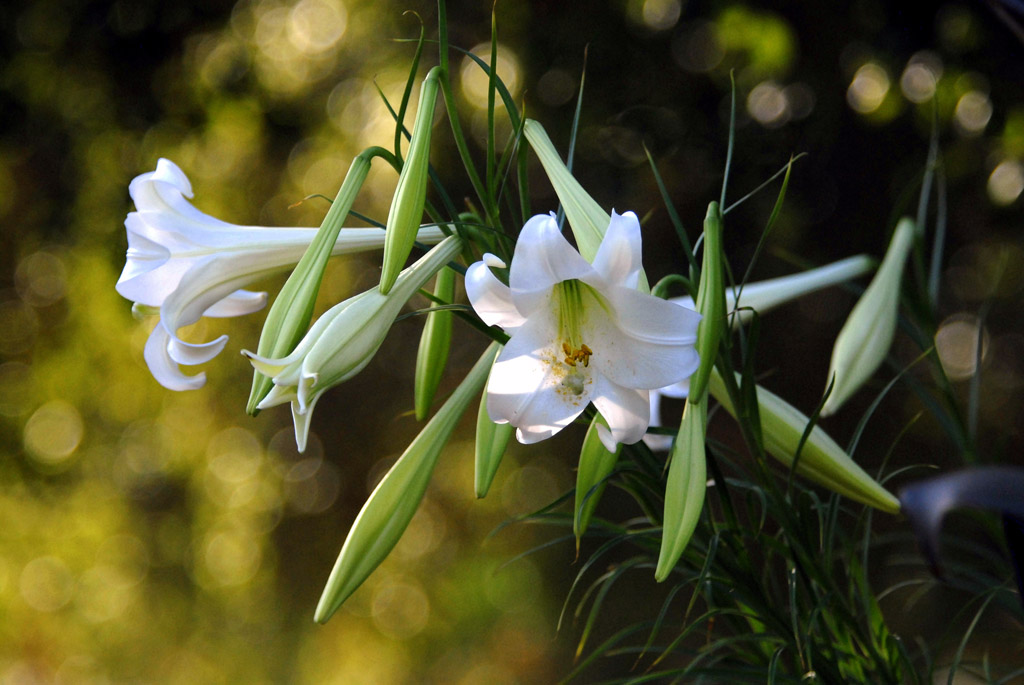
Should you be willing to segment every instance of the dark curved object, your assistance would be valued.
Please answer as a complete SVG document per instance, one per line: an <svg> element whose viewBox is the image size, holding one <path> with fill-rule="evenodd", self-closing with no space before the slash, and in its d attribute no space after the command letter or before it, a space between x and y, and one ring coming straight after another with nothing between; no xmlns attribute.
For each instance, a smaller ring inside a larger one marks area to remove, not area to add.
<svg viewBox="0 0 1024 685"><path fill-rule="evenodd" d="M899 495L902 510L911 523L922 551L935 575L943 578L939 555L939 535L945 515L952 509L967 507L1001 512L1004 534L1014 568L1021 600L1024 605L1024 469L1006 466L993 466L965 469L908 485L900 490Z"/></svg>

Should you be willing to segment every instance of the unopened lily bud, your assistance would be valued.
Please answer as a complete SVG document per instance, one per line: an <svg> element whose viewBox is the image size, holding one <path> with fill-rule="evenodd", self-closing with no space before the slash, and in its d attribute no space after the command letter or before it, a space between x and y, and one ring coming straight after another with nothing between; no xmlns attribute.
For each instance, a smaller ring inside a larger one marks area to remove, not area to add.
<svg viewBox="0 0 1024 685"><path fill-rule="evenodd" d="M424 210L428 177L431 132L440 76L442 72L439 67L433 67L422 84L417 113L413 128L407 157L401 171L386 223L386 234L380 288L382 294L388 294L394 284L412 249Z"/></svg>
<svg viewBox="0 0 1024 685"><path fill-rule="evenodd" d="M371 148L353 160L348 173L317 234L276 298L266 318L257 348L257 355L268 358L281 357L291 352L308 328L315 302L327 263L342 226L368 174L372 158L379 149ZM246 410L250 414L258 413L257 407L273 386L271 379L256 370Z"/></svg>
<svg viewBox="0 0 1024 685"><path fill-rule="evenodd" d="M690 379L690 397L694 403L700 403L703 399L709 375L717 359L719 343L726 325L725 318L726 312L724 282L724 269L722 249L722 215L717 202L711 202L708 208L704 224L704 251L701 274L697 297L696 310L703 316L699 326L696 346L701 362L697 371Z"/></svg>
<svg viewBox="0 0 1024 685"><path fill-rule="evenodd" d="M898 315L900 289L904 267L913 242L915 224L910 218L903 218L896 227L887 252L874 278L857 303L836 339L830 363L829 382L833 384L832 391L821 411L822 416L832 415L864 384L882 363L893 341Z"/></svg>
<svg viewBox="0 0 1024 685"><path fill-rule="evenodd" d="M685 406L679 431L671 452L668 477L666 485L662 540L655 576L658 582L664 581L678 562L695 530L703 506L707 486L705 444L707 402L695 403L688 401Z"/></svg>
<svg viewBox="0 0 1024 685"><path fill-rule="evenodd" d="M810 419L790 404L762 387L757 385L756 393L765 451L788 467L792 467L798 448L800 451L796 466L796 473L844 496L888 513L898 513L900 509L899 501L861 468L850 457L820 426L815 425L801 450L800 442ZM736 414L723 381L715 370L709 381L709 391L735 419Z"/></svg>
<svg viewBox="0 0 1024 685"><path fill-rule="evenodd" d="M394 288L386 296L376 287L350 298L327 311L314 324L292 353L282 358L267 358L248 352L243 352L258 371L272 378L274 387L257 406L262 409L287 402L291 402L297 442L300 451L304 450L312 412L320 396L328 389L354 376L370 362L383 341L404 304L435 274L460 252L461 242L457 236L450 236L432 249L423 257L399 274Z"/></svg>
<svg viewBox="0 0 1024 685"><path fill-rule="evenodd" d="M351 528L321 596L314 617L317 622L324 624L386 557L398 542L419 507L439 456L470 401L482 388L494 358L500 346L494 342L474 366L459 386L413 441L376 487L362 508Z"/></svg>
<svg viewBox="0 0 1024 685"><path fill-rule="evenodd" d="M452 311L431 311L426 317L417 356L414 385L414 406L417 420L424 420L428 413L448 359L452 329ZM444 268L437 274L434 296L445 303L451 303L454 298L455 286L455 272L448 268Z"/></svg>

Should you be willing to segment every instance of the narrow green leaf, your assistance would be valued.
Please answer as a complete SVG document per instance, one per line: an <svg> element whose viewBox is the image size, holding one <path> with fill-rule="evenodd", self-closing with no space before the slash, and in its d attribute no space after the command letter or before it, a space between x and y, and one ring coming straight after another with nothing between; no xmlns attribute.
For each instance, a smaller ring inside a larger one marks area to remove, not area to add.
<svg viewBox="0 0 1024 685"><path fill-rule="evenodd" d="M380 288L381 294L388 294L404 265L413 246L426 201L431 133L441 71L439 67L433 67L423 82L407 158L402 168L389 212L387 223Z"/></svg>
<svg viewBox="0 0 1024 685"><path fill-rule="evenodd" d="M706 461L705 452L706 402L696 404L686 401L679 431L669 458L670 462L665 494L665 506L662 541L655 576L658 582L664 581L669 575L684 551L695 529L703 506L706 490Z"/></svg>
<svg viewBox="0 0 1024 685"><path fill-rule="evenodd" d="M494 358L500 348L497 343L492 343L438 412L427 424L377 486L364 505L351 528L317 606L314 618L319 623L325 623L342 604L382 562L398 542L419 506L425 492L438 457L470 401L482 389Z"/></svg>
<svg viewBox="0 0 1024 685"><path fill-rule="evenodd" d="M598 413L591 422L580 452L575 492L574 517L573 525L578 547L580 539L586 531L593 513L604 491L607 479L616 465L622 450L622 443L617 444L616 452L607 451L598 434L599 424L607 430L607 421Z"/></svg>
<svg viewBox="0 0 1024 685"><path fill-rule="evenodd" d="M415 413L417 420L424 421L429 411L448 359L452 328L452 311L440 309L431 312L427 315L420 341L415 372ZM435 298L450 304L454 299L455 283L455 272L449 268L444 268L437 274L434 293Z"/></svg>

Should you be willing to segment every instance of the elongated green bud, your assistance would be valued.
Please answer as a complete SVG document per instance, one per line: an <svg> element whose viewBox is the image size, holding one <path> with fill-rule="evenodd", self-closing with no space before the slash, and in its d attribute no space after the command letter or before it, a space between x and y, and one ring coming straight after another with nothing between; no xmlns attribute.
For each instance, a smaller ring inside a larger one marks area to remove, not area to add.
<svg viewBox="0 0 1024 685"><path fill-rule="evenodd" d="M852 460L848 454L817 424L802 448L796 468L796 473L849 498L888 513L898 513L900 509L899 501ZM809 418L791 405L761 386L757 386L756 391L765 449L772 456L791 468ZM709 391L734 418L736 414L723 381L716 371L709 380Z"/></svg>
<svg viewBox="0 0 1024 685"><path fill-rule="evenodd" d="M448 359L452 328L452 313L448 311L433 311L427 315L418 350L414 389L416 420L425 420L439 384ZM439 300L449 304L454 300L455 284L455 272L448 268L443 268L437 275L434 294Z"/></svg>
<svg viewBox="0 0 1024 685"><path fill-rule="evenodd" d="M540 161L558 197L574 235L580 254L589 262L593 262L611 219L609 214L593 199L573 176L561 158L542 125L535 120L527 119L524 123L524 134ZM650 288L645 272L641 268L638 289L644 292L649 292Z"/></svg>
<svg viewBox="0 0 1024 685"><path fill-rule="evenodd" d="M830 363L829 382L834 382L832 391L821 411L822 417L833 414L866 382L882 363L892 343L897 323L901 281L907 257L913 244L915 222L903 217L897 225L886 254L875 276L857 303L836 339Z"/></svg>
<svg viewBox="0 0 1024 685"><path fill-rule="evenodd" d="M580 539L585 532L595 509L604 491L607 479L613 470L621 454L622 444L617 443L615 452L608 451L598 433L600 427L607 431L607 421L598 413L592 421L586 435L580 452L576 482L573 526L578 548Z"/></svg>
<svg viewBox="0 0 1024 685"><path fill-rule="evenodd" d="M326 215L316 236L281 290L267 315L257 348L257 354L267 358L282 357L290 353L307 330L327 262L331 255L344 222L369 171L372 158L381 152L381 148L371 148L354 159L337 195ZM257 407L273 386L271 378L255 370L246 412L252 415L259 413Z"/></svg>
<svg viewBox="0 0 1024 685"><path fill-rule="evenodd" d="M722 215L717 202L710 202L704 224L704 240L702 268L696 304L697 310L702 316L698 329L696 349L700 357L700 366L691 379L689 396L695 404L702 402L709 377L717 359L719 343L726 326L726 310L724 280L724 268L722 248Z"/></svg>
<svg viewBox="0 0 1024 685"><path fill-rule="evenodd" d="M610 221L610 216L583 188L567 168L541 124L534 120L528 119L524 122L524 134L538 157L561 203L573 231L580 254L589 262L593 261Z"/></svg>
<svg viewBox="0 0 1024 685"><path fill-rule="evenodd" d="M668 477L666 485L662 541L654 578L659 582L664 581L677 563L693 534L700 516L706 493L706 466L705 441L707 402L693 403L688 400L685 406L679 431L671 452Z"/></svg>
<svg viewBox="0 0 1024 685"><path fill-rule="evenodd" d="M388 294L411 251L424 209L428 176L430 143L435 105L442 71L439 67L433 67L422 84L419 103L412 133L407 157L401 171L386 223L386 232L380 289L381 294Z"/></svg>
<svg viewBox="0 0 1024 685"><path fill-rule="evenodd" d="M516 429L511 423L495 423L490 419L487 409L487 395L485 391L480 402L477 419L475 442L475 469L474 482L476 497L481 498L486 496L492 483L507 447Z"/></svg>
<svg viewBox="0 0 1024 685"><path fill-rule="evenodd" d="M492 343L455 391L409 446L380 482L365 503L350 530L315 611L315 621L325 623L342 604L382 562L398 542L418 508L423 497L440 453L470 401L482 389L500 345Z"/></svg>

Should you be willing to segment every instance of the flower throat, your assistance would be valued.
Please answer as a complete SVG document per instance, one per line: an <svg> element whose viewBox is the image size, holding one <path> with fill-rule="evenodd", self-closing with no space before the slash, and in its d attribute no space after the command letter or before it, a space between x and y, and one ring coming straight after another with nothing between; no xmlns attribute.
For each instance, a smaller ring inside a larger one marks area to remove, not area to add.
<svg viewBox="0 0 1024 685"><path fill-rule="evenodd" d="M556 287L559 303L559 337L562 342L562 350L565 356L563 362L571 367L576 367L577 363L581 363L585 367L589 367L589 358L594 352L581 340L580 323L583 312L582 291L583 284L575 278L560 282Z"/></svg>

